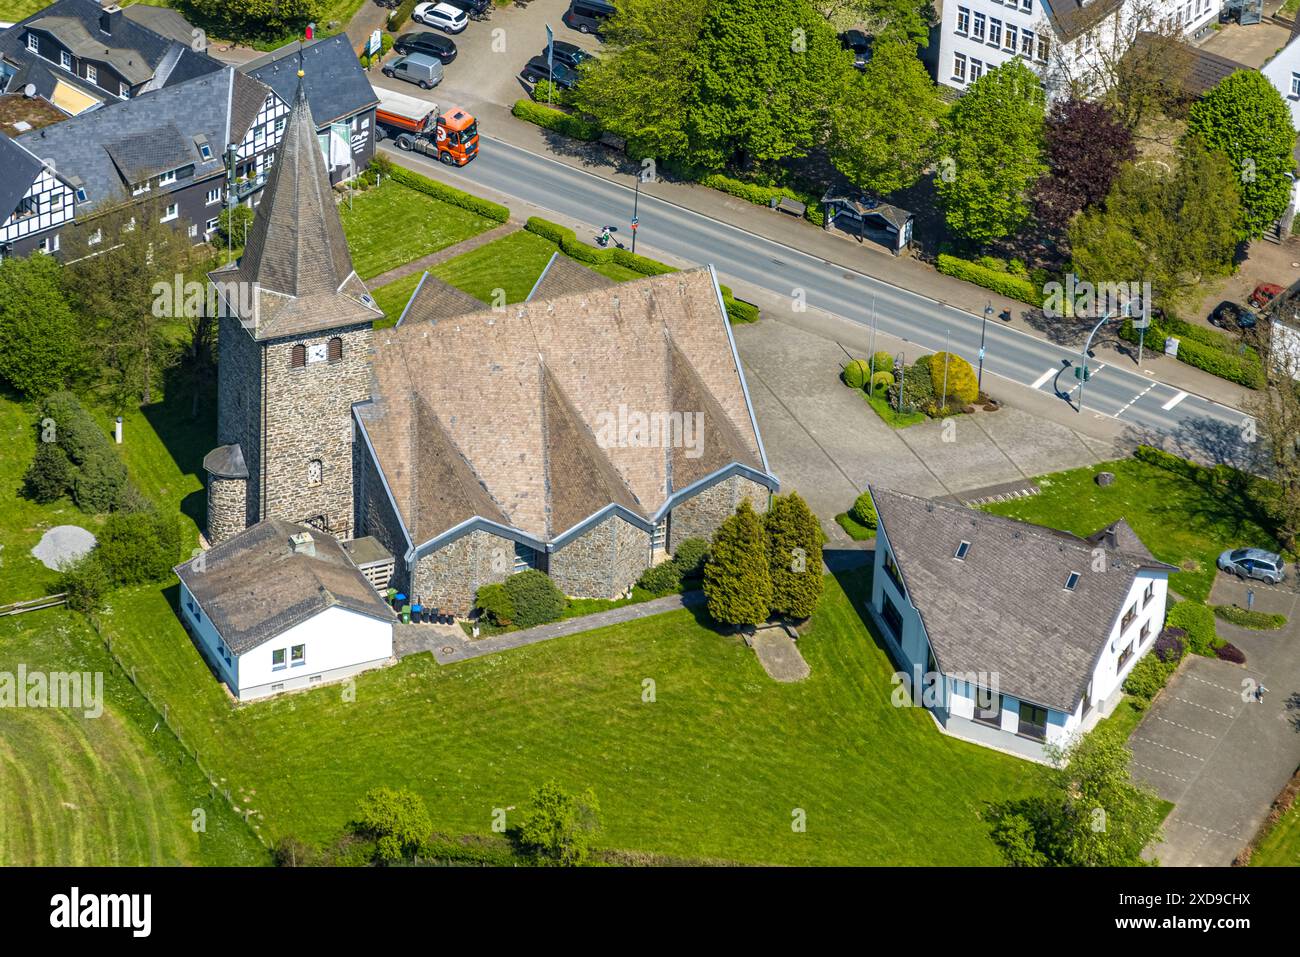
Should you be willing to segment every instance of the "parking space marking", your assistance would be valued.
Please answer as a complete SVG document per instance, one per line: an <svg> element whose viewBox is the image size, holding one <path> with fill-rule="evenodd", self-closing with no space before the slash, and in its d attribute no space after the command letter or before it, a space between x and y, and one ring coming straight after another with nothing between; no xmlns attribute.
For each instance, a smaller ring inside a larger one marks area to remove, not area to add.
<svg viewBox="0 0 1300 957"><path fill-rule="evenodd" d="M1135 736L1133 740L1144 742L1180 755L1185 757L1204 762L1204 757L1189 753L1176 748L1171 747L1149 738Z"/></svg>
<svg viewBox="0 0 1300 957"><path fill-rule="evenodd" d="M1163 717L1158 715L1152 715L1158 720L1174 726L1209 738L1213 740L1217 740L1217 736Z"/></svg>
<svg viewBox="0 0 1300 957"><path fill-rule="evenodd" d="M1188 397L1188 393L1184 391L1179 391L1175 396L1162 405L1162 410L1167 411L1171 410L1187 397Z"/></svg>
<svg viewBox="0 0 1300 957"><path fill-rule="evenodd" d="M1227 833L1192 822L1183 817L1179 817L1175 815L1171 820L1197 829L1204 832L1231 839L1237 839L1239 835Z"/></svg>
<svg viewBox="0 0 1300 957"><path fill-rule="evenodd" d="M1115 417L1121 415L1131 406L1137 401L1143 397L1160 383L1153 383L1129 400L1129 402L1122 407L1115 413Z"/></svg>
<svg viewBox="0 0 1300 957"><path fill-rule="evenodd" d="M1032 384L1031 388L1035 389L1039 389L1055 375L1060 371L1058 367L1053 367L1043 374Z"/></svg>
<svg viewBox="0 0 1300 957"><path fill-rule="evenodd" d="M1228 693L1235 697L1239 695L1240 689L1223 686L1215 682L1208 681L1190 673L1186 676L1196 682L1207 685Z"/></svg>
<svg viewBox="0 0 1300 957"><path fill-rule="evenodd" d="M1134 766L1150 771L1170 777L1182 783L1186 783L1187 779L1167 771L1134 761Z"/></svg>
<svg viewBox="0 0 1300 957"><path fill-rule="evenodd" d="M1175 700L1180 701L1221 716L1231 718L1235 718L1235 714L1218 710L1198 703L1177 695L1171 697Z"/></svg>

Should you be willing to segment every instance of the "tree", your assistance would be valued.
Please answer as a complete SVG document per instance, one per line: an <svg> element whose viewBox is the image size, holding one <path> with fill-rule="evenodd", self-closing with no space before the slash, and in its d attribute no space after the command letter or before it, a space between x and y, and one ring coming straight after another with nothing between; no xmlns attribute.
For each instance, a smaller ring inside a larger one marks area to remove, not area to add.
<svg viewBox="0 0 1300 957"><path fill-rule="evenodd" d="M1221 153L1206 152L1194 138L1184 143L1178 165L1170 172L1153 163L1125 165L1101 209L1085 209L1068 228L1075 273L1095 283L1150 282L1153 302L1167 311L1195 298L1201 278L1227 270L1236 244L1235 233L1238 211L1236 184L1227 158Z"/></svg>
<svg viewBox="0 0 1300 957"><path fill-rule="evenodd" d="M49 504L71 492L75 478L75 469L62 447L56 442L40 441L37 445L33 459L24 475L24 494L32 501L43 504Z"/></svg>
<svg viewBox="0 0 1300 957"><path fill-rule="evenodd" d="M102 607L104 594L109 590L110 583L106 572L96 553L92 551L71 562L64 565L60 568L59 590L65 593L68 607L75 611L86 613L95 611Z"/></svg>
<svg viewBox="0 0 1300 957"><path fill-rule="evenodd" d="M1300 446L1297 441L1300 431L1300 392L1296 378L1300 373L1300 355L1290 334L1281 331L1281 342L1275 349L1273 333L1268 324L1261 324L1265 328L1256 330L1251 342L1259 352L1268 373L1266 387L1247 399L1244 409L1253 419L1254 433L1260 445L1260 460L1251 464L1268 475L1271 481L1254 483L1250 490L1252 494L1263 497L1262 503L1273 520L1278 537L1287 551L1295 552L1300 542ZM1191 603L1179 603L1179 608Z"/></svg>
<svg viewBox="0 0 1300 957"><path fill-rule="evenodd" d="M25 258L12 257L0 261L0 341L5 345L0 351L0 375L19 393L28 398L40 398L66 387L81 374L84 358L81 330L68 303L62 266L51 255L33 254Z"/></svg>
<svg viewBox="0 0 1300 957"><path fill-rule="evenodd" d="M544 861L565 866L582 865L588 858L592 839L600 832L599 806L594 792L589 789L576 796L565 791L553 780L545 783L533 791L529 807L518 830L518 839L522 845Z"/></svg>
<svg viewBox="0 0 1300 957"><path fill-rule="evenodd" d="M736 626L745 624L756 625L766 621L770 614L773 590L762 523L747 498L720 526L714 536L704 573L703 587L709 613L719 623Z"/></svg>
<svg viewBox="0 0 1300 957"><path fill-rule="evenodd" d="M1182 41L1177 26L1151 23L1146 31L1135 37L1130 47L1111 68L1112 81L1105 97L1114 107L1122 122L1134 131L1143 127L1149 119L1161 115L1180 118L1188 100L1187 81L1190 76L1194 56L1192 48Z"/></svg>
<svg viewBox="0 0 1300 957"><path fill-rule="evenodd" d="M772 586L771 610L798 620L809 618L815 609L823 587L822 547L826 539L815 515L797 491L788 495L774 497L764 520Z"/></svg>
<svg viewBox="0 0 1300 957"><path fill-rule="evenodd" d="M1051 233L1062 235L1076 213L1105 199L1123 163L1132 161L1136 154L1132 133L1107 106L1101 103L1069 98L1056 101L1046 119L1045 130L1045 156L1049 170L1037 183L1034 190L1035 217Z"/></svg>
<svg viewBox="0 0 1300 957"><path fill-rule="evenodd" d="M192 6L207 26L226 29L220 35L239 39L258 38L279 38L290 32L296 32L307 24L318 20L323 8L321 0L193 0Z"/></svg>
<svg viewBox="0 0 1300 957"><path fill-rule="evenodd" d="M356 832L375 840L379 858L384 861L398 861L417 854L427 843L432 834L433 826L424 802L418 795L405 788L394 789L382 786L368 791L358 806L352 826Z"/></svg>
<svg viewBox="0 0 1300 957"><path fill-rule="evenodd" d="M804 0L711 0L695 47L686 97L681 101L690 163L704 169L768 167L791 157L802 156L825 136L831 105L837 102L853 70L829 24Z"/></svg>
<svg viewBox="0 0 1300 957"><path fill-rule="evenodd" d="M181 348L179 359L179 371L191 394L191 418L197 417L200 400L210 392L216 380L217 319L204 309L197 315L189 318L188 335Z"/></svg>
<svg viewBox="0 0 1300 957"><path fill-rule="evenodd" d="M1155 792L1134 784L1128 772L1132 754L1119 737L1094 731L1064 749L1048 745L1047 752L1054 765L1044 794L993 805L986 814L992 836L1010 864L1024 866L1144 866L1141 854L1158 836L1162 816Z"/></svg>
<svg viewBox="0 0 1300 957"><path fill-rule="evenodd" d="M884 195L911 186L934 161L944 103L912 46L896 42L877 44L865 71L849 83L847 93L833 109L830 157L834 166L856 186L869 193Z"/></svg>
<svg viewBox="0 0 1300 957"><path fill-rule="evenodd" d="M1236 235L1243 241L1258 238L1284 213L1290 201L1296 137L1290 110L1281 95L1259 71L1242 69L1229 75L1204 94L1188 111L1187 137L1199 137L1208 149L1221 151L1228 156L1239 179L1241 206Z"/></svg>
<svg viewBox="0 0 1300 957"><path fill-rule="evenodd" d="M1044 94L1037 76L1016 57L977 79L947 115L942 138L944 157L940 162L936 187L948 226L956 235L981 246L1016 233L1029 217L1029 190L1046 169L1042 159L1044 112Z"/></svg>
<svg viewBox="0 0 1300 957"><path fill-rule="evenodd" d="M927 0L821 0L815 5L839 31L860 25L866 33L874 38L877 52L882 43L905 43L914 51L918 47L928 46L930 28L938 21L933 3Z"/></svg>

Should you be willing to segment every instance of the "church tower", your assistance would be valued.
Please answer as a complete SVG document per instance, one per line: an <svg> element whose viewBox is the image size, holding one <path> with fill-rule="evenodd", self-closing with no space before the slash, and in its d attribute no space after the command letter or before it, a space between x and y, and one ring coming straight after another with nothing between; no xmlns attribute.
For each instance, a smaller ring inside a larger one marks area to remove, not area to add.
<svg viewBox="0 0 1300 957"><path fill-rule="evenodd" d="M310 109L301 85L301 70L299 87L241 259L209 275L223 304L218 336L218 447L203 460L208 474L208 534L214 544L261 520L272 518L307 523L344 539L352 537L353 495L352 404L369 399L373 322L383 317L353 267Z"/></svg>

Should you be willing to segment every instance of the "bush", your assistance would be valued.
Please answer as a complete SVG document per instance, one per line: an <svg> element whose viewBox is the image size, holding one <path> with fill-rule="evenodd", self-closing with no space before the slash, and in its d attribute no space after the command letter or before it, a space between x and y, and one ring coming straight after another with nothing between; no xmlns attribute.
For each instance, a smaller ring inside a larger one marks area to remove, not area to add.
<svg viewBox="0 0 1300 957"><path fill-rule="evenodd" d="M219 213L217 235L221 244L229 244L235 246L242 246L255 216L254 210L241 204L231 208L225 208Z"/></svg>
<svg viewBox="0 0 1300 957"><path fill-rule="evenodd" d="M1193 653L1207 657L1213 656L1215 649L1221 642L1217 635L1213 612L1206 606L1192 601L1183 601L1175 604L1167 612L1166 625L1184 629L1187 635L1187 649Z"/></svg>
<svg viewBox="0 0 1300 957"><path fill-rule="evenodd" d="M180 556L180 532L176 518L151 511L119 512L109 515L99 536L96 552L108 578L115 585L129 585L163 581L169 578Z"/></svg>
<svg viewBox="0 0 1300 957"><path fill-rule="evenodd" d="M728 286L719 284L719 290L722 294L724 306L730 323L735 324L745 324L757 322L760 317L759 307L751 303L736 299Z"/></svg>
<svg viewBox="0 0 1300 957"><path fill-rule="evenodd" d="M724 192L758 205L769 206L773 199L788 198L802 203L806 206L805 218L817 225L822 225L824 221L824 211L818 197L808 193L802 193L787 187L756 184L715 172L698 177L691 177L688 171L685 176L695 179L701 185Z"/></svg>
<svg viewBox="0 0 1300 957"><path fill-rule="evenodd" d="M1246 656L1241 650L1231 643L1225 642L1215 648L1215 654L1219 659L1239 664L1245 664L1246 660Z"/></svg>
<svg viewBox="0 0 1300 957"><path fill-rule="evenodd" d="M574 259L589 264L614 263L646 276L676 272L674 268L646 257L631 253L624 249L601 249L579 241L573 230L539 217L529 217L524 228L557 244L564 253Z"/></svg>
<svg viewBox="0 0 1300 957"><path fill-rule="evenodd" d="M930 357L929 368L933 390L936 397L942 399L944 406L953 403L962 406L973 403L978 396L977 376L974 369L969 362L959 355L940 352ZM942 394L946 383L947 395Z"/></svg>
<svg viewBox="0 0 1300 957"><path fill-rule="evenodd" d="M842 373L842 378L846 385L854 389L863 389L871 379L871 365L868 360L854 359L845 366Z"/></svg>
<svg viewBox="0 0 1300 957"><path fill-rule="evenodd" d="M1159 634L1152 653L1163 662L1167 664L1175 664L1181 660L1186 651L1186 633L1183 629L1175 627L1166 627Z"/></svg>
<svg viewBox="0 0 1300 957"><path fill-rule="evenodd" d="M850 510L850 517L860 525L870 529L876 529L878 525L878 517L869 491L864 491L858 496Z"/></svg>
<svg viewBox="0 0 1300 957"><path fill-rule="evenodd" d="M506 578L504 585L514 610L514 623L522 629L556 620L562 615L566 606L566 599L548 575L536 569L529 569Z"/></svg>
<svg viewBox="0 0 1300 957"><path fill-rule="evenodd" d="M708 557L709 543L703 538L688 538L678 544L673 555L673 562L678 566L683 580L697 580L703 575L703 569Z"/></svg>
<svg viewBox="0 0 1300 957"><path fill-rule="evenodd" d="M1040 287L1036 286L1027 279L990 268L977 262L973 262L946 254L938 254L935 267L942 273L989 289L1003 296L1041 307L1043 302L1043 295Z"/></svg>
<svg viewBox="0 0 1300 957"><path fill-rule="evenodd" d="M127 472L123 464L111 450L95 450L80 463L72 486L72 496L75 503L81 510L90 513L106 512L119 507L128 486Z"/></svg>
<svg viewBox="0 0 1300 957"><path fill-rule="evenodd" d="M489 622L500 627L508 627L513 624L515 612L512 600L503 583L491 583L480 587L476 594L475 605Z"/></svg>
<svg viewBox="0 0 1300 957"><path fill-rule="evenodd" d="M1149 653L1137 662L1123 682L1123 690L1141 700L1144 708L1164 686L1177 666L1177 662L1167 663Z"/></svg>
<svg viewBox="0 0 1300 957"><path fill-rule="evenodd" d="M873 374L870 381L870 390L873 395L881 391L887 391L895 384L894 375L890 372L884 371L880 371Z"/></svg>
<svg viewBox="0 0 1300 957"><path fill-rule="evenodd" d="M378 857L384 861L398 861L412 856L422 850L433 831L432 823L422 797L409 790L380 787L369 790L358 805L352 828L357 834L375 840Z"/></svg>
<svg viewBox="0 0 1300 957"><path fill-rule="evenodd" d="M538 103L528 99L522 99L515 102L511 112L515 117L568 137L588 142L598 140L603 133L598 124L591 120L565 112L542 103Z"/></svg>
<svg viewBox="0 0 1300 957"><path fill-rule="evenodd" d="M591 841L600 831L598 802L593 792L588 790L578 795L569 794L553 781L548 781L534 791L518 832L519 842L541 861L566 866L573 866L583 864L589 855Z"/></svg>
<svg viewBox="0 0 1300 957"><path fill-rule="evenodd" d="M883 371L893 373L894 367L894 361L893 357L890 353L883 351L877 351L871 358L871 365L873 373L878 373Z"/></svg>
<svg viewBox="0 0 1300 957"><path fill-rule="evenodd" d="M394 33L399 32L402 27L408 22L419 0L402 0L401 4L391 15L388 21L388 30Z"/></svg>
<svg viewBox="0 0 1300 957"><path fill-rule="evenodd" d="M680 566L671 560L646 568L638 580L637 585L656 597L671 594L679 591L682 583L682 572Z"/></svg>
<svg viewBox="0 0 1300 957"><path fill-rule="evenodd" d="M42 413L38 425L42 445L58 444L71 466L70 478L65 487L79 508L88 512L102 512L121 507L131 498L131 489L126 468L118 456L107 434L71 393L59 392L48 397L42 405ZM41 467L40 481L47 482L60 466L48 460L56 454L46 451ZM46 483L43 490L48 491L50 486Z"/></svg>
<svg viewBox="0 0 1300 957"><path fill-rule="evenodd" d="M902 411L922 410L928 413L934 408L936 400L935 390L931 378L928 357L924 356L911 366L905 368L901 383L896 382L889 394L890 405L897 408L900 388L902 393L903 407Z"/></svg>
<svg viewBox="0 0 1300 957"><path fill-rule="evenodd" d="M1274 630L1284 627L1287 622L1287 616L1280 614L1274 614L1245 609L1232 605L1217 605L1212 608L1217 617L1241 627L1259 630Z"/></svg>
<svg viewBox="0 0 1300 957"><path fill-rule="evenodd" d="M548 80L543 79L538 81L534 86L530 94L533 101L539 104L556 107L567 107L570 103L570 93L566 90Z"/></svg>
<svg viewBox="0 0 1300 957"><path fill-rule="evenodd" d="M61 570L58 589L66 594L68 607L76 611L87 613L95 611L102 607L104 594L109 590L110 582L104 567L97 553L93 551L74 562L65 565Z"/></svg>
<svg viewBox="0 0 1300 957"><path fill-rule="evenodd" d="M509 209L501 204L495 203L451 186L439 182L391 163L387 174L389 178L407 187L423 193L441 201L467 210L497 223L506 223L509 218Z"/></svg>
<svg viewBox="0 0 1300 957"><path fill-rule="evenodd" d="M26 497L40 504L47 504L55 501L71 491L76 471L63 448L55 442L38 442L34 457L23 477L23 490Z"/></svg>
<svg viewBox="0 0 1300 957"><path fill-rule="evenodd" d="M1263 388L1265 381L1265 373L1258 354L1249 347L1241 352L1235 339L1219 331L1205 328L1170 317L1165 317L1159 321L1153 320L1146 333L1147 344L1162 348L1164 339L1171 336L1179 339L1178 360L1222 378L1255 389ZM1124 320L1119 331L1120 338L1133 343L1140 342L1140 332L1135 329L1131 320Z"/></svg>

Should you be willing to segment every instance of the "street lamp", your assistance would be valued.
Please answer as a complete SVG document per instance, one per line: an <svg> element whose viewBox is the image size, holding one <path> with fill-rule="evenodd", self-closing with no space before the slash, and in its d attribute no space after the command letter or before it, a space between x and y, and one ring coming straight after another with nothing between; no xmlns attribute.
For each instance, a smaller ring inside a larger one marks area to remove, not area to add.
<svg viewBox="0 0 1300 957"><path fill-rule="evenodd" d="M979 364L977 378L977 391L982 391L982 371L985 354L985 347L987 323L993 312L991 301L986 306L983 316L983 321L981 329L981 342L978 355Z"/></svg>
<svg viewBox="0 0 1300 957"><path fill-rule="evenodd" d="M1090 354L1090 346L1095 335L1102 325L1114 317L1108 311L1093 328L1083 348L1080 366L1076 368L1075 375L1079 380L1079 398L1076 411L1081 414L1083 401L1084 386L1090 377L1087 361Z"/></svg>

